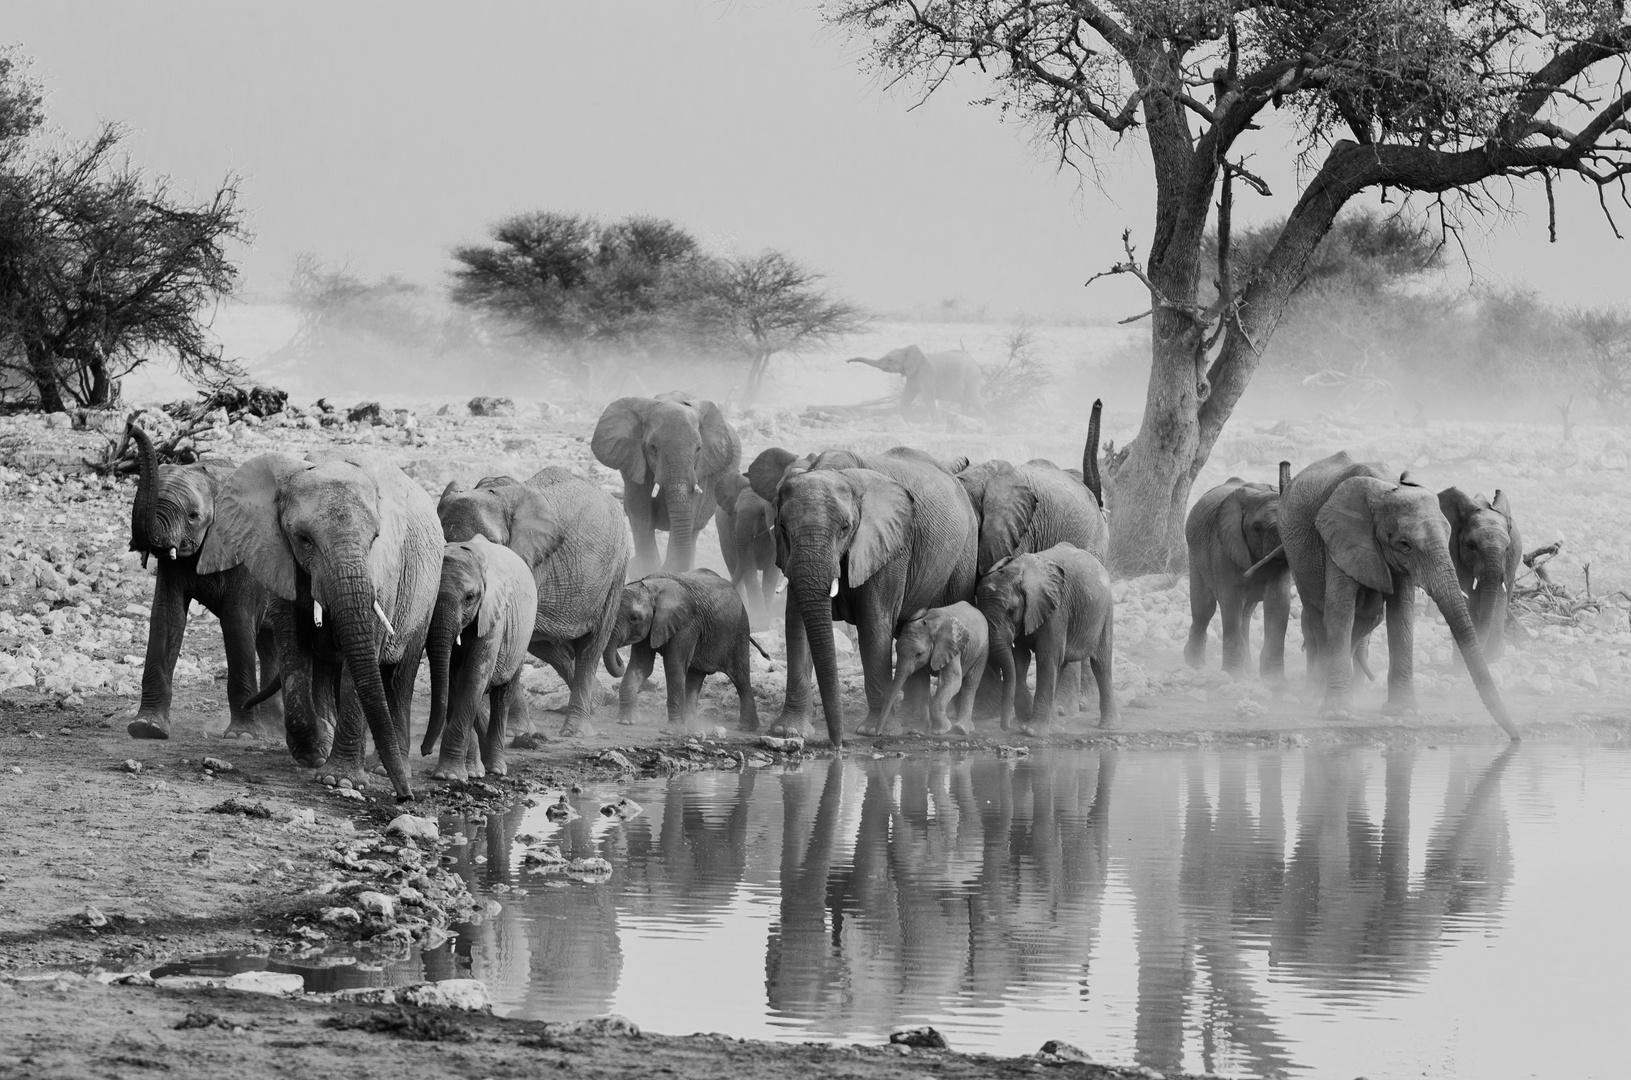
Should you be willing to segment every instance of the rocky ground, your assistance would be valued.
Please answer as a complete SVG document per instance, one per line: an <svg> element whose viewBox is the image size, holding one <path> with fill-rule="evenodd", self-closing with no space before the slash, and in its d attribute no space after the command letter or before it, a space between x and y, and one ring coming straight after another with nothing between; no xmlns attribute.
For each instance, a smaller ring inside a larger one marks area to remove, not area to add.
<svg viewBox="0 0 1631 1080"><path fill-rule="evenodd" d="M424 941L481 912L445 864L457 839L386 832L398 810L383 793L334 792L313 784L280 747L225 742L224 662L214 618L195 611L177 673L176 734L169 742L133 742L123 730L139 686L153 576L127 548L131 480L105 480L81 464L103 454L109 437L58 417L0 417L0 816L0 989L0 1075L117 1075L161 1066L175 1075L218 1075L227 1061L255 1070L278 1054L303 1061L302 1073L341 1066L360 1076L399 1070L406 1054L435 1075L517 1075L547 1060L608 1073L638 1063L696 1075L732 1068L856 1074L908 1065L897 1051L821 1051L699 1040L551 1035L540 1026L459 1017L460 1038L410 1046L385 1020L421 1014L375 1009L381 1029L318 1027L328 1012L281 998L211 998L195 986L161 991L64 979L17 983L16 976L49 970L142 972L171 957L231 949L300 950L350 936ZM1627 440L1617 428L1582 428L1561 448L1550 431L1468 424L1354 429L1327 422L1239 424L1221 441L1201 485L1235 474L1268 480L1282 457L1300 465L1339 448L1411 468L1421 483L1507 490L1530 547L1563 540L1549 573L1572 598L1535 604L1521 615L1522 636L1495 671L1528 738L1621 739L1631 730L1631 602L1616 593L1631 583L1631 500L1625 500ZM1498 737L1466 679L1450 670L1450 638L1435 613L1422 611L1417 682L1426 715L1402 721L1380 716L1381 688L1362 688L1360 719L1340 726L1315 721L1313 698L1182 666L1189 615L1185 580L1150 576L1115 583L1121 728L1106 733L1087 715L1061 721L1051 741L1127 745L1492 740ZM272 448L297 453L338 443L366 445L392 457L433 494L448 482L564 464L620 490L586 446L597 411L521 402L512 415L472 416L462 403L381 410L378 423L307 406L264 421L221 422L192 440L208 459L241 460ZM723 680L709 681L701 739L665 729L661 689L643 699L643 721L623 728L603 709L596 736L556 740L565 690L547 668L526 673L536 742L512 754L509 780L450 788L433 784L421 764L417 815L496 804L647 769L757 767L775 756L733 726L736 704ZM952 431L847 419L835 411L764 408L735 415L747 458L769 445L879 449L905 441L937 453L1079 461L1077 417L1004 429L957 420ZM783 692L778 628L760 634L776 661L755 660L760 712L774 716ZM937 1072L995 1074L1036 1065L946 1058ZM906 735L851 752L937 753L943 745ZM859 666L851 652L843 660L847 711L863 709ZM1106 432L1124 442L1137 419L1111 411ZM711 528L698 544L706 562L722 567ZM228 1018L174 1031L190 1010ZM1006 740L992 726L975 744L1045 740ZM164 436L168 420L150 412L143 419ZM1378 641L1371 663L1382 671L1386 648ZM65 1049L74 1038L85 1042L78 1060Z"/></svg>

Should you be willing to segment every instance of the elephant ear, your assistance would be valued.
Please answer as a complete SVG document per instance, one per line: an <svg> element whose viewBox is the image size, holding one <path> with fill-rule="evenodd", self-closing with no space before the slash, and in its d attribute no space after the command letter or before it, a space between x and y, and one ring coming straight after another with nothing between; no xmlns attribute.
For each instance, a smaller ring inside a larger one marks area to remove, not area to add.
<svg viewBox="0 0 1631 1080"><path fill-rule="evenodd" d="M550 502L538 490L519 485L507 514L509 534L506 546L516 553L535 575L554 555L564 542L566 524Z"/></svg>
<svg viewBox="0 0 1631 1080"><path fill-rule="evenodd" d="M429 494L392 462L380 455L360 452L346 456L343 461L364 473L375 492L379 531L369 552L370 573L378 598L389 612L401 618L409 613L400 608L399 593L409 578L408 561L433 548L439 550L444 538L439 520Z"/></svg>
<svg viewBox="0 0 1631 1080"><path fill-rule="evenodd" d="M1470 574L1471 570L1462 559L1462 545L1468 525L1473 515L1478 509L1478 504L1458 487L1453 486L1438 493L1439 508L1450 526L1449 550L1454 567L1458 574Z"/></svg>
<svg viewBox="0 0 1631 1080"><path fill-rule="evenodd" d="M661 649L681 628L685 620L683 587L676 581L669 580L658 583L652 590L653 607L649 636L650 645L654 649Z"/></svg>
<svg viewBox="0 0 1631 1080"><path fill-rule="evenodd" d="M901 351L901 373L909 378L923 369L928 363L927 356L917 344L905 346Z"/></svg>
<svg viewBox="0 0 1631 1080"><path fill-rule="evenodd" d="M748 467L746 474L753 490L759 497L769 503L775 504L778 487L785 471L798 458L792 452L780 447L770 447L759 454Z"/></svg>
<svg viewBox="0 0 1631 1080"><path fill-rule="evenodd" d="M1378 482L1372 477L1356 476L1339 483L1316 514L1315 526L1337 566L1363 586L1385 594L1392 593L1392 577L1376 537L1376 529L1370 498L1373 488Z"/></svg>
<svg viewBox="0 0 1631 1080"><path fill-rule="evenodd" d="M709 400L699 400L692 403L700 415L699 426L702 444L697 466L699 478L737 472L741 459L741 445L739 437L716 403Z"/></svg>
<svg viewBox="0 0 1631 1080"><path fill-rule="evenodd" d="M1038 502L1033 488L1020 477L1006 477L1007 482L992 481L988 486L982 503L983 517L979 537L977 562L981 566L988 567L1002 557L1031 551L1032 530Z"/></svg>
<svg viewBox="0 0 1631 1080"><path fill-rule="evenodd" d="M860 512L848 550L848 581L851 588L863 584L892 559L903 550L913 513L912 497L903 485L889 477L871 470L843 470L859 496Z"/></svg>
<svg viewBox="0 0 1631 1080"><path fill-rule="evenodd" d="M1247 536L1244 512L1239 498L1232 498L1224 501L1219 508L1217 516L1217 534L1227 556L1234 565L1242 569L1251 567L1257 560L1253 557Z"/></svg>
<svg viewBox="0 0 1631 1080"><path fill-rule="evenodd" d="M1492 509L1501 514L1507 523L1509 531L1512 527L1512 515L1509 502L1503 490L1496 489L1491 505Z"/></svg>
<svg viewBox="0 0 1631 1080"><path fill-rule="evenodd" d="M652 404L652 399L633 396L615 399L603 411L591 440L591 449L596 459L606 466L621 472L637 486L651 481L643 446L647 413Z"/></svg>
<svg viewBox="0 0 1631 1080"><path fill-rule="evenodd" d="M1024 618L1022 632L1027 636L1035 634L1057 609L1064 588L1064 572L1062 567L1052 563L1043 563L1038 559L1038 565L1027 569L1022 578L1021 589L1025 602Z"/></svg>
<svg viewBox="0 0 1631 1080"><path fill-rule="evenodd" d="M221 572L241 564L273 595L290 602L296 599L297 566L278 517L279 491L289 478L313 468L312 464L290 455L272 452L250 459L224 481L216 499L214 518L200 553L197 569L200 574Z"/></svg>
<svg viewBox="0 0 1631 1080"><path fill-rule="evenodd" d="M949 632L936 640L929 659L929 666L932 672L938 672L955 658L961 656L969 636L968 628L959 620L951 619L949 626Z"/></svg>
<svg viewBox="0 0 1631 1080"><path fill-rule="evenodd" d="M738 472L727 472L720 477L713 487L713 495L716 505L725 511L728 516L734 516L738 497L742 490L749 486L749 481L745 474Z"/></svg>
<svg viewBox="0 0 1631 1080"><path fill-rule="evenodd" d="M463 490L462 485L455 479L448 482L438 499L439 503L447 499Z"/></svg>

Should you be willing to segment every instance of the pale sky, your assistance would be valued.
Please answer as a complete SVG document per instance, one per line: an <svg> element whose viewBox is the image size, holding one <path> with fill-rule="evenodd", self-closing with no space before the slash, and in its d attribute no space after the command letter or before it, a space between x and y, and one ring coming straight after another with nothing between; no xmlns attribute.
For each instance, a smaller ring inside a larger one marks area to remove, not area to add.
<svg viewBox="0 0 1631 1080"><path fill-rule="evenodd" d="M285 287L294 254L305 249L369 275L393 273L436 287L445 283L450 248L505 214L533 209L670 216L721 251L781 247L827 273L836 290L877 310L923 307L954 296L1003 316L1114 318L1148 306L1128 278L1081 287L1087 276L1117 260L1124 225L1146 246L1153 224L1146 157L1136 136L1103 160L1096 185L1059 170L1028 129L968 102L981 88L970 80L914 110L910 90L887 91L858 67L859 47L823 25L812 0L644 0L344 3L15 0L6 5L0 40L19 45L48 89L48 117L72 137L87 136L103 118L128 124L135 160L203 193L228 170L240 173L256 242L241 258L250 294L273 298ZM1480 225L1469 241L1477 275L1489 281L1527 281L1559 302L1625 303L1631 241L1615 242L1583 184L1560 184L1560 244L1549 246L1539 191L1517 198L1525 213ZM1241 198L1247 218L1286 213L1296 193L1285 136L1260 134L1252 164L1272 181L1275 199Z"/></svg>

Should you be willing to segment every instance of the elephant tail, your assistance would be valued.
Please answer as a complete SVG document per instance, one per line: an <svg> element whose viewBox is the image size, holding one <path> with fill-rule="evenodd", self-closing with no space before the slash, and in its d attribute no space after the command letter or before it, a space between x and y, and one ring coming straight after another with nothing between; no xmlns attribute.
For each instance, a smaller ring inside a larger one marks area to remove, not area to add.
<svg viewBox="0 0 1631 1080"><path fill-rule="evenodd" d="M768 661L773 660L770 655L750 633L748 640L755 650L759 652L762 657Z"/></svg>
<svg viewBox="0 0 1631 1080"><path fill-rule="evenodd" d="M1101 425L1102 399L1096 399L1092 406L1088 433L1083 455L1082 473L1084 483L1093 495L1100 508L1104 508L1102 485L1098 462Z"/></svg>
<svg viewBox="0 0 1631 1080"><path fill-rule="evenodd" d="M280 671L268 685L245 702L243 708L247 710L256 707L269 699L282 689L283 676Z"/></svg>

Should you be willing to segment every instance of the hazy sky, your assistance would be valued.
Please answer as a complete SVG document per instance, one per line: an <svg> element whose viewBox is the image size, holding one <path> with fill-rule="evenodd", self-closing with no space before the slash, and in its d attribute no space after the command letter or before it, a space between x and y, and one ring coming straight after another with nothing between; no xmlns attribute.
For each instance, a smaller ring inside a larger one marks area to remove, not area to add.
<svg viewBox="0 0 1631 1080"><path fill-rule="evenodd" d="M49 118L72 136L86 136L102 118L128 123L137 161L202 191L229 170L241 173L256 244L242 259L251 293L277 295L302 249L360 270L442 285L452 244L480 237L487 222L513 211L542 209L670 216L723 250L787 249L828 273L837 289L874 308L899 309L959 297L997 312L1113 318L1146 306L1127 278L1081 288L1088 275L1116 260L1124 225L1147 245L1152 216L1144 152L1135 137L1104 162L1097 185L1059 171L1028 129L968 103L979 85L958 86L914 111L909 90L887 91L857 67L859 48L822 24L811 0L643 0L341 3L107 2L11 0L0 36L34 58L33 74L47 85ZM1623 303L1631 243L1613 240L1590 192L1565 181L1558 215L1563 243L1547 245L1543 199L1519 197L1526 214L1482 225L1470 244L1477 274L1488 280L1525 280L1559 301ZM1281 135L1263 134L1253 164L1272 180L1276 198L1244 203L1249 217L1285 213L1295 194L1290 151Z"/></svg>

